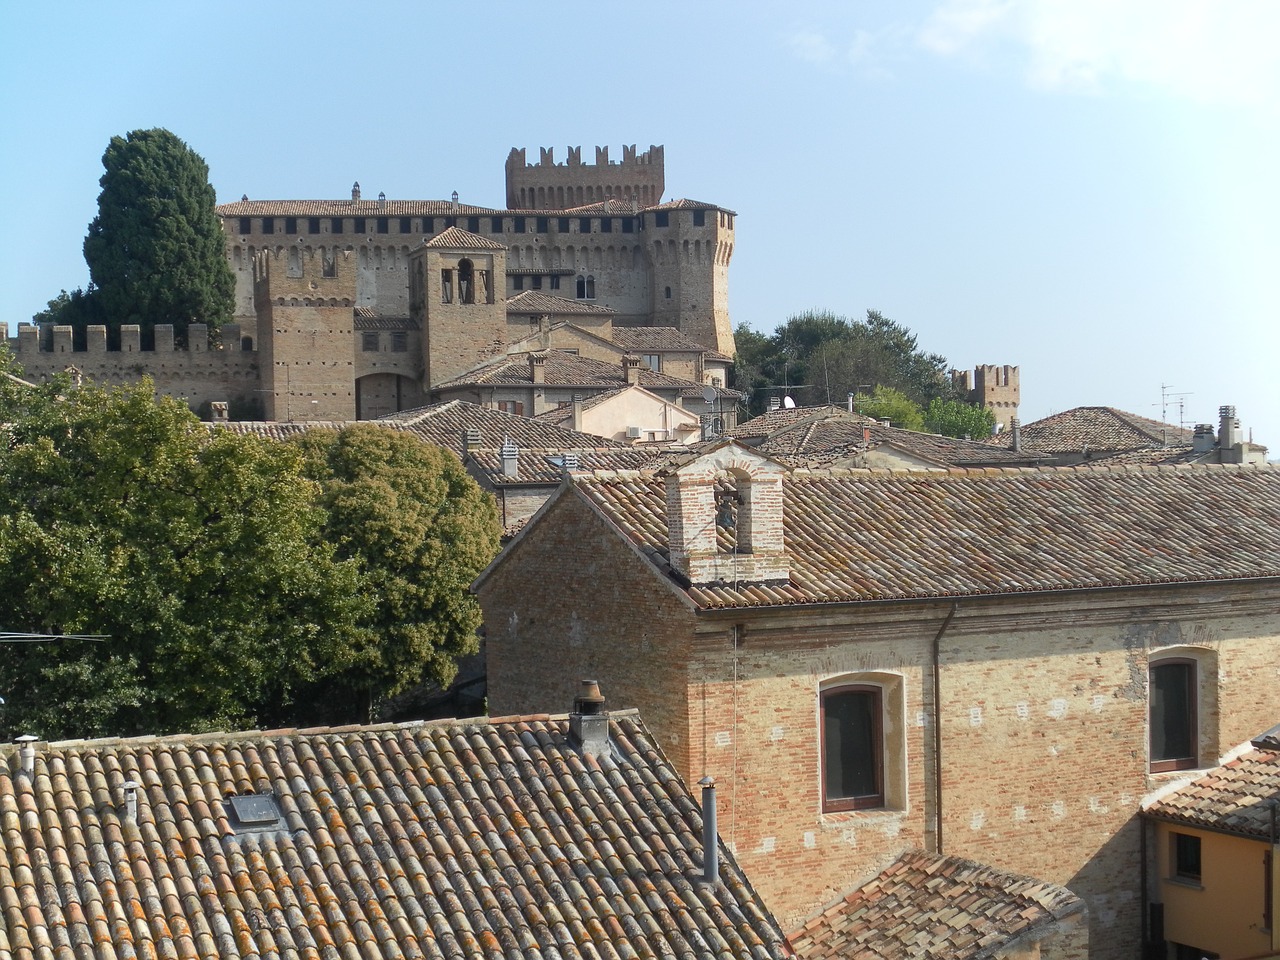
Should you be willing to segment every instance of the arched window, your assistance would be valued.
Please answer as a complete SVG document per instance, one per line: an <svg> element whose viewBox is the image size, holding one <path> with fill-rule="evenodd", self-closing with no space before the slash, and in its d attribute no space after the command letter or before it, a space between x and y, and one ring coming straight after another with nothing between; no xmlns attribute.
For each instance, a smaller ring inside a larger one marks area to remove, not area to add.
<svg viewBox="0 0 1280 960"><path fill-rule="evenodd" d="M1198 665L1195 659L1176 657L1151 662L1149 666L1149 711L1150 771L1155 772L1196 768L1199 764L1199 737L1198 714L1199 688Z"/></svg>
<svg viewBox="0 0 1280 960"><path fill-rule="evenodd" d="M576 295L577 299L586 299L586 281L583 275L579 275L576 279Z"/></svg>
<svg viewBox="0 0 1280 960"><path fill-rule="evenodd" d="M585 299L595 299L596 295L595 286L595 280L593 275L589 275L586 277L585 288Z"/></svg>
<svg viewBox="0 0 1280 960"><path fill-rule="evenodd" d="M824 811L836 811L883 807L885 803L884 737L883 730L884 705L882 687L870 684L850 684L821 691L822 802Z"/></svg>

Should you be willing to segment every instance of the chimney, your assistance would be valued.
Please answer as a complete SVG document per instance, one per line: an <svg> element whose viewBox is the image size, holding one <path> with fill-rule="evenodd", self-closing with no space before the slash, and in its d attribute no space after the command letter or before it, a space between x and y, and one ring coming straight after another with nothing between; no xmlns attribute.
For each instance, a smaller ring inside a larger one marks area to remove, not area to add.
<svg viewBox="0 0 1280 960"><path fill-rule="evenodd" d="M1194 434L1192 443L1193 453L1207 453L1213 451L1216 445L1216 438L1213 424L1197 424L1194 429Z"/></svg>
<svg viewBox="0 0 1280 960"><path fill-rule="evenodd" d="M505 438L500 453L503 477L514 478L518 476L518 446L509 438Z"/></svg>
<svg viewBox="0 0 1280 960"><path fill-rule="evenodd" d="M1012 439L1012 443L1011 448L1014 453L1022 453L1020 426L1020 421L1016 418L1011 418L1009 422Z"/></svg>
<svg viewBox="0 0 1280 960"><path fill-rule="evenodd" d="M137 824L137 791L140 786L138 782L131 779L126 781L121 785L124 792L125 806L125 817L128 823Z"/></svg>
<svg viewBox="0 0 1280 960"><path fill-rule="evenodd" d="M479 449L482 443L482 439L480 430L476 428L466 428L463 433L463 438L464 452L472 452Z"/></svg>
<svg viewBox="0 0 1280 960"><path fill-rule="evenodd" d="M598 682L594 680L581 680L578 694L574 701L573 711L569 716L569 741L585 755L598 758L607 754L609 750L608 731L608 716L605 710L605 698L601 695Z"/></svg>
<svg viewBox="0 0 1280 960"><path fill-rule="evenodd" d="M851 391L847 395L847 409L850 414L855 413L855 393Z"/></svg>
<svg viewBox="0 0 1280 960"><path fill-rule="evenodd" d="M1219 429L1218 442L1219 447L1225 450L1234 447L1243 443L1243 435L1240 423L1236 416L1236 408L1232 405L1224 405L1219 408L1220 425Z"/></svg>
<svg viewBox="0 0 1280 960"><path fill-rule="evenodd" d="M20 771L29 778L34 777L35 767L35 744L38 738L30 734L20 736L16 739L19 749Z"/></svg>
<svg viewBox="0 0 1280 960"><path fill-rule="evenodd" d="M772 396L769 400L769 411L775 411L781 408L782 404L781 396Z"/></svg>
<svg viewBox="0 0 1280 960"><path fill-rule="evenodd" d="M566 473L578 471L580 463L578 453L565 453L563 456L563 468Z"/></svg>
<svg viewBox="0 0 1280 960"><path fill-rule="evenodd" d="M360 185L357 180L353 185L351 193L352 202L360 200Z"/></svg>
<svg viewBox="0 0 1280 960"><path fill-rule="evenodd" d="M227 401L215 401L211 403L211 420L215 423L227 423L229 418L229 409Z"/></svg>
<svg viewBox="0 0 1280 960"><path fill-rule="evenodd" d="M715 779L707 775L700 782L702 790L703 846L703 867L702 882L713 885L718 879L718 864L719 856Z"/></svg>
<svg viewBox="0 0 1280 960"><path fill-rule="evenodd" d="M529 358L531 382L537 384L545 383L545 375L546 353L530 353Z"/></svg>
<svg viewBox="0 0 1280 960"><path fill-rule="evenodd" d="M639 383L640 379L640 371L641 361L639 357L627 354L622 357L622 364L625 382L629 385L634 385Z"/></svg>
<svg viewBox="0 0 1280 960"><path fill-rule="evenodd" d="M572 401L572 421L571 425L573 430L581 432L583 428L582 418L583 412L583 402L581 398L575 395Z"/></svg>

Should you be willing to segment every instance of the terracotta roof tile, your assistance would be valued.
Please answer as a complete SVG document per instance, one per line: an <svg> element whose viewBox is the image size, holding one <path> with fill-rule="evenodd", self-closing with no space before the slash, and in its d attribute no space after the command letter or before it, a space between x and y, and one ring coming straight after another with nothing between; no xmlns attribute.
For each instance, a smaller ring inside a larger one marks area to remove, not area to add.
<svg viewBox="0 0 1280 960"><path fill-rule="evenodd" d="M608 363L563 351L554 349L544 351L546 359L544 370L545 383L555 386L615 389L626 384L621 364ZM438 390L470 385L531 384L529 354L513 354L496 358L434 387ZM679 389L681 396L700 397L705 386L641 367L639 371L639 384L649 390ZM734 391L719 388L718 392L725 397L736 398L741 396Z"/></svg>
<svg viewBox="0 0 1280 960"><path fill-rule="evenodd" d="M746 440L767 437L782 429L792 426L800 422L834 413L848 413L842 406L829 405L784 408L772 410L739 424L728 434L738 440ZM875 423L871 418L862 418L867 422Z"/></svg>
<svg viewBox="0 0 1280 960"><path fill-rule="evenodd" d="M502 250L507 249L504 244L455 226L449 228L426 242L425 247L432 248Z"/></svg>
<svg viewBox="0 0 1280 960"><path fill-rule="evenodd" d="M454 203L446 200L388 200L384 202L374 200L306 200L236 201L218 205L215 210L220 217L307 216L337 217L372 216L453 216L510 214L512 211Z"/></svg>
<svg viewBox="0 0 1280 960"><path fill-rule="evenodd" d="M787 948L775 923L722 846L719 883L701 884L700 809L633 713L610 719L611 749L599 760L582 755L567 739L567 719L538 717L85 742L39 745L33 777L21 772L12 746L0 753L0 954L14 960L123 960L138 957L202 960L212 957L268 957L319 960L634 960L663 957L720 960L781 960ZM265 826L244 830L225 797L267 793ZM138 781L136 824L125 814L124 781Z"/></svg>
<svg viewBox="0 0 1280 960"><path fill-rule="evenodd" d="M703 608L965 596L1199 581L1280 577L1280 471L1270 468L1190 466L1083 470L795 471L784 478L784 535L790 563L790 581L775 585L696 584L687 592ZM664 480L654 471L574 478L575 487L666 574L668 544Z"/></svg>
<svg viewBox="0 0 1280 960"><path fill-rule="evenodd" d="M799 960L975 960L1002 955L1000 948L1016 940L1035 940L1051 932L1058 921L1084 912L1084 903L1064 887L1008 873L967 860L919 852L906 852L878 876L816 916L788 938Z"/></svg>
<svg viewBox="0 0 1280 960"><path fill-rule="evenodd" d="M616 313L610 308L588 302L559 297L536 291L524 291L507 300L507 313L526 313L533 312L550 315L575 314L610 315Z"/></svg>
<svg viewBox="0 0 1280 960"><path fill-rule="evenodd" d="M1085 406L1064 411L1019 427L1023 450L1038 453L1070 453L1088 450L1095 453L1157 447L1182 447L1191 445L1193 431L1108 407ZM1012 443L1012 431L1005 431L986 442L996 446L1010 447Z"/></svg>
<svg viewBox="0 0 1280 960"><path fill-rule="evenodd" d="M1271 806L1280 800L1280 750L1255 747L1191 782L1149 803L1144 809L1146 816L1263 840L1270 837Z"/></svg>
<svg viewBox="0 0 1280 960"><path fill-rule="evenodd" d="M692 352L703 354L707 359L731 362L732 358L704 346L681 332L678 328L669 326L637 327L627 327L614 325L611 334L612 341L619 346L635 353Z"/></svg>
<svg viewBox="0 0 1280 960"><path fill-rule="evenodd" d="M1000 449L978 441L947 437L883 425L877 421L836 408L835 412L823 413L789 426L783 426L764 439L756 449L791 466L826 466L886 446L941 466L972 467L990 466L1005 467L1035 465L1037 457Z"/></svg>
<svg viewBox="0 0 1280 960"><path fill-rule="evenodd" d="M451 450L461 457L465 450L464 435L469 429L480 432L480 448L498 449L509 438L519 445L548 450L569 450L603 448L629 449L628 445L459 400L454 400L392 414L375 421L364 421L415 434L422 440ZM249 421L210 424L210 427L278 439L299 435L310 429L339 429L352 425L354 421L281 422Z"/></svg>
<svg viewBox="0 0 1280 960"><path fill-rule="evenodd" d="M662 455L630 447L623 449L518 449L516 476L508 477L504 473L500 450L480 450L467 454L467 460L481 470L494 486L529 484L557 485L564 476L563 457L566 452L577 457L577 471L601 471L636 470L653 465Z"/></svg>

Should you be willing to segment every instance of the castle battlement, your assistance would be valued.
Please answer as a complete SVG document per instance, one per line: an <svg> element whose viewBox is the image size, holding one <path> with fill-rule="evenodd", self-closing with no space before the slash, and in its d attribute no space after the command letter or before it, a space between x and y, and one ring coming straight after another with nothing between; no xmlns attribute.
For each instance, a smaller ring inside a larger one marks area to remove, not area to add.
<svg viewBox="0 0 1280 960"><path fill-rule="evenodd" d="M634 145L623 145L622 161L610 161L608 145L595 147L595 163L582 163L581 147L567 147L567 161L556 164L553 147L540 148L538 163L529 163L526 148L512 148L506 162L507 205L509 209L566 209L611 199L636 201L645 206L660 203L665 186L663 145L652 145L641 154Z"/></svg>
<svg viewBox="0 0 1280 960"><path fill-rule="evenodd" d="M976 366L973 371L951 370L953 387L970 402L992 410L999 430L1009 429L1011 420L1016 419L1018 406L1020 402L1020 375L1018 366L986 364Z"/></svg>
<svg viewBox="0 0 1280 960"><path fill-rule="evenodd" d="M19 323L16 338L9 338L9 324L0 320L0 337L7 341L12 351L25 366L42 355L97 355L133 353L156 354L219 355L254 351L252 337L242 337L240 324L226 324L219 329L219 343L212 342L207 324L188 324L186 347L178 345L173 324L157 324L153 330L153 345L144 350L140 325L134 324L121 325L119 346L109 346L107 327L103 325L88 325L82 345L77 343L73 327L67 325Z"/></svg>

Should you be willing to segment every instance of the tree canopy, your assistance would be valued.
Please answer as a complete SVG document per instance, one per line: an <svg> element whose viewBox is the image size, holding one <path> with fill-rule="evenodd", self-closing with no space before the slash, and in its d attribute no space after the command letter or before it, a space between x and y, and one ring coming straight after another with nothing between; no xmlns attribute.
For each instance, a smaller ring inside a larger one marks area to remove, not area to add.
<svg viewBox="0 0 1280 960"><path fill-rule="evenodd" d="M320 501L326 512L325 535L337 548L338 558L359 564L362 591L373 599L359 621L360 631L349 662L318 685L323 689L314 702L330 704L346 715L370 714L376 697L395 694L424 679L445 686L455 676L457 657L476 652L481 611L468 585L498 552L500 528L494 501L479 488L452 454L408 435L372 425L357 425L338 431L310 431L297 441L306 456L306 472L320 487Z"/></svg>
<svg viewBox="0 0 1280 960"><path fill-rule="evenodd" d="M926 406L934 397L953 398L946 357L921 350L916 337L905 326L869 309L864 320L854 320L826 311L809 311L786 320L769 337L739 325L735 333L738 354L735 360L735 387L750 394L750 411L753 415L766 409L770 392L760 388L793 385L789 392L801 406L827 402L844 403L849 393L872 394L878 388L898 389L917 406Z"/></svg>
<svg viewBox="0 0 1280 960"><path fill-rule="evenodd" d="M89 226L83 249L92 280L87 296L104 322L113 327L133 322L148 330L161 323L173 323L181 336L190 322L203 322L216 329L233 315L235 281L226 257L224 236L215 209L216 198L205 161L172 132L159 128L133 131L123 137L113 137L104 153L98 213Z"/></svg>
<svg viewBox="0 0 1280 960"><path fill-rule="evenodd" d="M495 509L446 454L406 436L381 444L359 430L346 438L299 446L208 428L177 401L152 397L150 383L107 391L90 385L74 390L65 379L32 389L0 377L0 422L6 423L7 443L0 446L0 594L5 600L0 629L102 637L0 645L0 693L6 701L0 730L49 736L119 735L329 719L365 720L369 703L422 675L446 678L452 658L472 644L477 623L466 588L471 575L497 551ZM359 685L360 709L315 698Z"/></svg>

